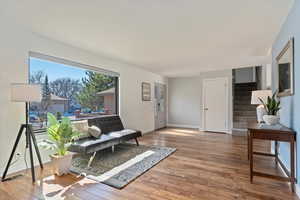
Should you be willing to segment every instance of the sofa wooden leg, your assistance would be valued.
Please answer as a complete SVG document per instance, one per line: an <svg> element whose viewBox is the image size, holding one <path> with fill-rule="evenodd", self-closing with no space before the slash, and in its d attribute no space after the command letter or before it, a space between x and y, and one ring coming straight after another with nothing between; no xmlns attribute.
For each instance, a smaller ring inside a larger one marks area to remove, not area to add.
<svg viewBox="0 0 300 200"><path fill-rule="evenodd" d="M139 146L139 141L138 143L137 137L136 139L135 137L136 145Z"/></svg>
<svg viewBox="0 0 300 200"><path fill-rule="evenodd" d="M89 160L87 168L88 167L90 167L95 157L97 152L94 152L92 156L91 156Z"/></svg>

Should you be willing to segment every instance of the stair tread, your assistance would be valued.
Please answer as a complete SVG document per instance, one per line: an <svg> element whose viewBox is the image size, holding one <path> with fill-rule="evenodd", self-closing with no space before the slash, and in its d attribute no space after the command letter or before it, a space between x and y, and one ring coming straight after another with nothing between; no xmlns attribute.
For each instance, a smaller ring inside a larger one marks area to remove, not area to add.
<svg viewBox="0 0 300 200"><path fill-rule="evenodd" d="M256 105L251 105L251 101L252 91L257 90L257 84L258 83L255 82L251 83L246 83L234 84L234 95L233 104L234 102L233 109L233 128L242 129L247 129L249 123L257 122L255 121L257 120L256 113Z"/></svg>

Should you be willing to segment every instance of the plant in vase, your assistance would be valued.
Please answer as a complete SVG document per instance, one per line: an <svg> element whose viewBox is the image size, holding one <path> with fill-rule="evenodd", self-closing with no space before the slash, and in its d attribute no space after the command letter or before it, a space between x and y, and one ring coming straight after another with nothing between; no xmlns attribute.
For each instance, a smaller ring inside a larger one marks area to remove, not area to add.
<svg viewBox="0 0 300 200"><path fill-rule="evenodd" d="M79 133L73 130L71 122L69 118L65 117L62 118L59 122L54 115L50 113L47 113L48 124L47 129L48 140L45 140L39 145L47 149L55 150L55 154L50 155L54 169L55 169L55 174L59 175L60 176L69 172L69 169L71 165L72 157L72 153L68 152L68 148L77 137L78 139Z"/></svg>
<svg viewBox="0 0 300 200"><path fill-rule="evenodd" d="M280 119L278 115L278 111L280 110L280 101L276 99L276 93L278 92L273 92L275 93L271 96L273 97L268 96L267 101L268 102L264 102L261 98L259 98L263 105L267 113L268 114L263 116L263 120L264 120L266 124L270 125L274 125L278 124Z"/></svg>

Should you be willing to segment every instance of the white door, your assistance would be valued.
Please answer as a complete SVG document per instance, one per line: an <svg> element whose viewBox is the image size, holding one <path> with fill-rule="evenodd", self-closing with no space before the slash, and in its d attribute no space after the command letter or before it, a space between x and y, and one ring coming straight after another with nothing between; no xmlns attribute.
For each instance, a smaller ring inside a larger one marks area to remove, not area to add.
<svg viewBox="0 0 300 200"><path fill-rule="evenodd" d="M166 127L166 87L164 84L156 83L155 84L155 129L160 129Z"/></svg>
<svg viewBox="0 0 300 200"><path fill-rule="evenodd" d="M224 132L228 132L228 112L229 108L228 91L228 78L217 78L215 79L205 79L203 82L203 127L205 131Z"/></svg>

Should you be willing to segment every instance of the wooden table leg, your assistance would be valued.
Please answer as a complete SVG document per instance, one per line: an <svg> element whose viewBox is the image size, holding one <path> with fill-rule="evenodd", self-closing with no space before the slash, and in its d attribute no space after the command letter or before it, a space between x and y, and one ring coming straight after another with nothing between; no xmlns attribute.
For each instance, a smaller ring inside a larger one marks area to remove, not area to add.
<svg viewBox="0 0 300 200"><path fill-rule="evenodd" d="M250 181L252 184L253 180L253 142L252 135L250 132L249 137L249 148L250 164Z"/></svg>
<svg viewBox="0 0 300 200"><path fill-rule="evenodd" d="M290 156L291 156L290 160L291 172L290 171L291 178L290 176L291 180L291 188L293 193L295 190L295 154L294 156L295 151L294 142L294 138L290 143Z"/></svg>
<svg viewBox="0 0 300 200"><path fill-rule="evenodd" d="M250 149L249 151L250 146L249 148L250 145L249 142L250 144L249 140L250 136L249 135L249 130L247 133L247 153L248 159L249 161L249 157Z"/></svg>
<svg viewBox="0 0 300 200"><path fill-rule="evenodd" d="M278 141L275 141L275 163L277 167L278 164Z"/></svg>

